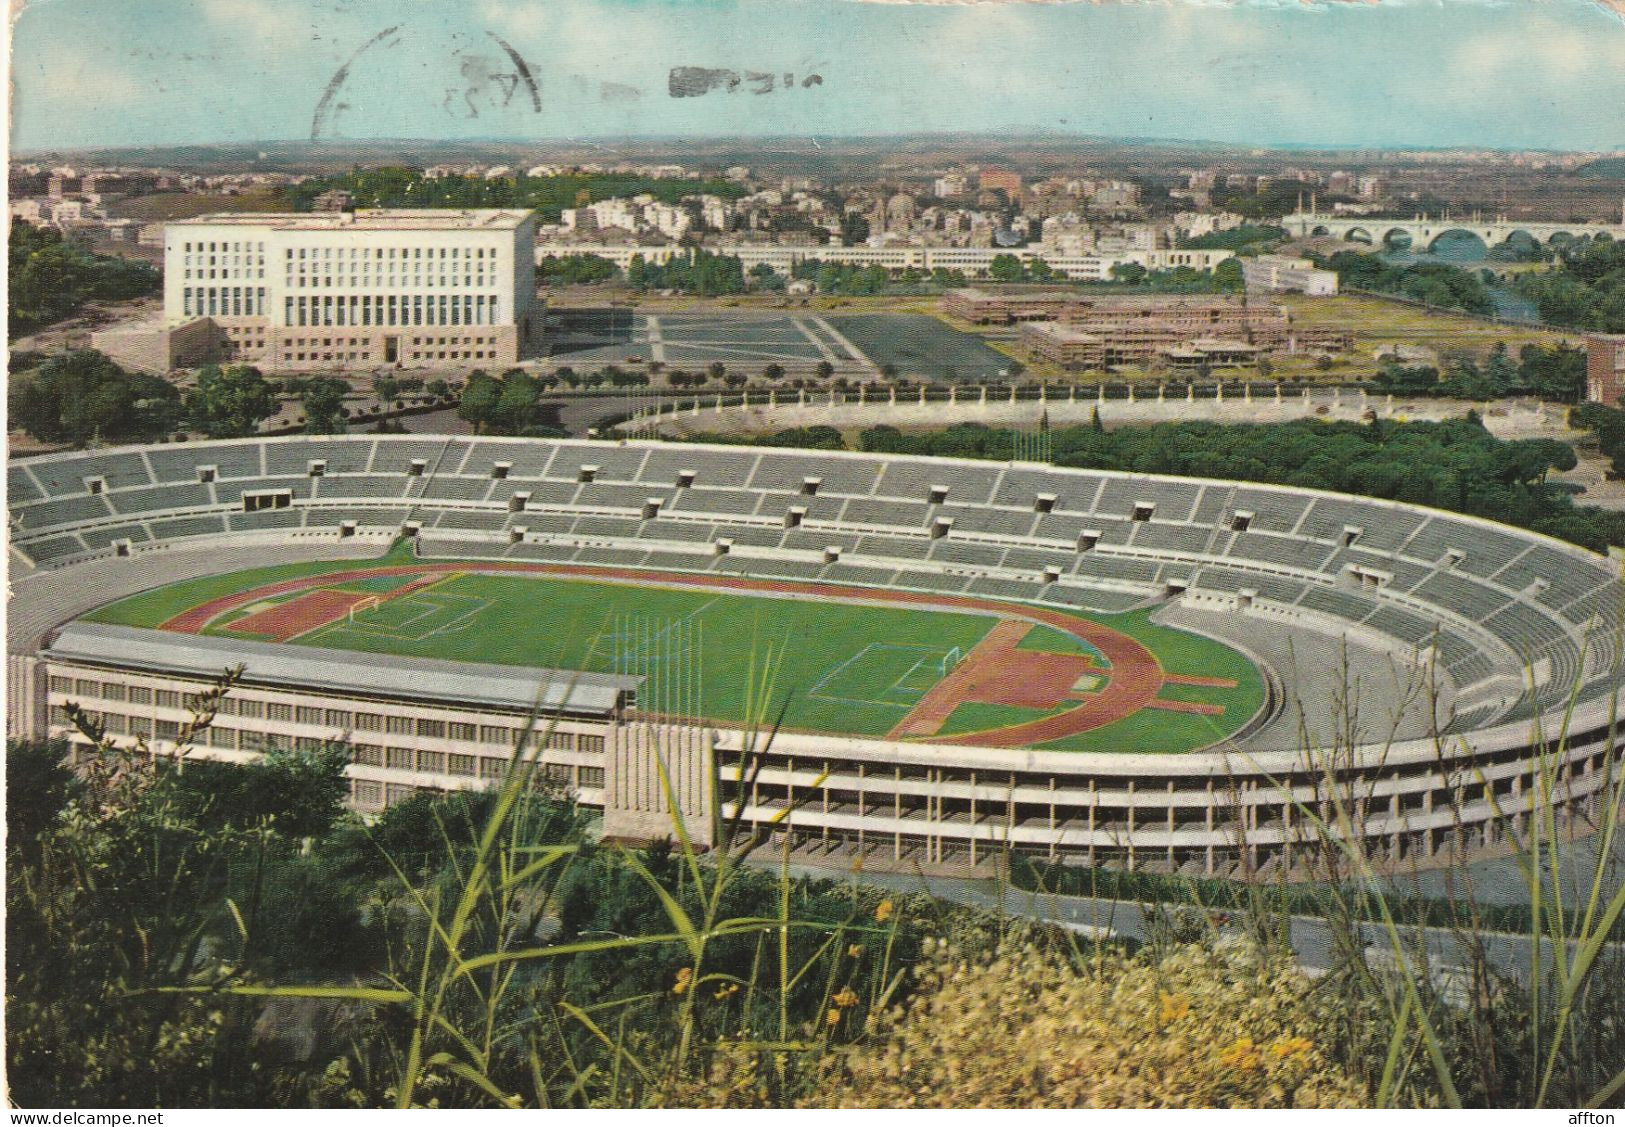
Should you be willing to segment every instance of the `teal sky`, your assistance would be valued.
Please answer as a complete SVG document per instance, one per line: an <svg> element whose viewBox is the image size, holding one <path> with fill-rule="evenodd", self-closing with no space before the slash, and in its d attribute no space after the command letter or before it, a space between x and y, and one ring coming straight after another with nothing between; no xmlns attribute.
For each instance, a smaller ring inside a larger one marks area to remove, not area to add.
<svg viewBox="0 0 1625 1127"><path fill-rule="evenodd" d="M1270 144L1625 149L1625 21L1592 0L1388 0L1383 4L1247 0L1236 3L990 3L937 5L829 0L32 0L13 25L13 145L22 150L96 145L236 142L308 139L330 85L321 132L337 139L582 139L640 135L849 135L944 131L1038 131ZM670 97L667 76L680 65L776 75L771 93L751 93L762 81L697 97ZM540 90L537 113L503 42L522 58Z"/></svg>

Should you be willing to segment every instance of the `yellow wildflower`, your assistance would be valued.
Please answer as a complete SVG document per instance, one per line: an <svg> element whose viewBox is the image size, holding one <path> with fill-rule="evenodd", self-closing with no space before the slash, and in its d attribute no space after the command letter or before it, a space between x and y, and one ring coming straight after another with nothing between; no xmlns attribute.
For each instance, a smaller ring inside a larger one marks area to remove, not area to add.
<svg viewBox="0 0 1625 1127"><path fill-rule="evenodd" d="M1282 1059L1289 1057L1305 1059L1313 1048L1313 1042L1306 1038L1298 1036L1275 1042L1271 1048L1275 1056Z"/></svg>
<svg viewBox="0 0 1625 1127"><path fill-rule="evenodd" d="M1190 1011L1190 1001L1185 995L1162 993L1160 997L1161 1001L1161 1011L1160 1022L1165 1025L1171 1024L1187 1016Z"/></svg>
<svg viewBox="0 0 1625 1127"><path fill-rule="evenodd" d="M850 945L847 952L849 957L854 958L860 957L862 953L862 945L854 943Z"/></svg>
<svg viewBox="0 0 1625 1127"><path fill-rule="evenodd" d="M1244 1072L1255 1070L1261 1063L1260 1056L1251 1037L1242 1037L1220 1053L1220 1061L1228 1066Z"/></svg>
<svg viewBox="0 0 1625 1127"><path fill-rule="evenodd" d="M740 986L736 983L727 983L718 987L713 996L718 1000L724 1000L738 993Z"/></svg>
<svg viewBox="0 0 1625 1127"><path fill-rule="evenodd" d="M839 1023L841 1015L840 1010L835 1008L830 1008L826 1015L826 1024L832 1027Z"/></svg>
<svg viewBox="0 0 1625 1127"><path fill-rule="evenodd" d="M689 988L692 977L692 969L687 966L678 970L672 992L677 995L683 995Z"/></svg>
<svg viewBox="0 0 1625 1127"><path fill-rule="evenodd" d="M894 906L890 899L884 899L877 906L875 913L875 919L879 922L884 922L892 915Z"/></svg>
<svg viewBox="0 0 1625 1127"><path fill-rule="evenodd" d="M860 999L850 986L846 986L832 998L837 1007L844 1009L857 1005Z"/></svg>

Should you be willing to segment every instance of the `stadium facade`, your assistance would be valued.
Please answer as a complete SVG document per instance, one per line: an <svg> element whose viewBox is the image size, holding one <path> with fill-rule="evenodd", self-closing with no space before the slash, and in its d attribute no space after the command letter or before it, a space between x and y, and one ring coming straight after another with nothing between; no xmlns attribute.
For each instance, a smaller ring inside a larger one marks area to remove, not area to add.
<svg viewBox="0 0 1625 1127"><path fill-rule="evenodd" d="M1260 485L968 461L694 445L355 435L335 438L227 441L49 456L9 465L14 599L8 630L10 730L83 742L63 712L71 701L91 711L116 742L143 736L162 751L181 735L214 670L242 664L245 673L196 753L230 759L342 738L353 745L352 799L371 810L420 788L480 787L499 775L539 700L548 713L542 773L604 811L606 832L635 839L669 833L663 773L696 837L707 839L714 815L731 815L810 856L876 855L925 864L976 862L1008 848L1047 860L1262 875L1306 862L1322 840L1312 821L1347 811L1347 831L1388 864L1426 864L1487 847L1550 804L1562 825L1582 827L1622 764L1617 715L1624 594L1618 563L1560 542L1473 518L1389 502ZM107 627L77 621L97 604L171 581L284 560L374 557L403 534L428 558L621 568L667 575L744 576L1107 612L1150 606L1157 622L1221 640L1249 655L1272 685L1269 705L1233 737L1193 752L1114 754L790 733L763 744L725 724L668 721L639 709L637 679L467 666Z"/></svg>
<svg viewBox="0 0 1625 1127"><path fill-rule="evenodd" d="M535 287L535 216L518 210L362 210L302 214L213 214L166 224L164 317L161 324L123 327L96 334L93 345L122 362L149 372L213 361L241 361L276 370L324 370L339 362L351 367L492 365L517 362L544 327Z"/></svg>

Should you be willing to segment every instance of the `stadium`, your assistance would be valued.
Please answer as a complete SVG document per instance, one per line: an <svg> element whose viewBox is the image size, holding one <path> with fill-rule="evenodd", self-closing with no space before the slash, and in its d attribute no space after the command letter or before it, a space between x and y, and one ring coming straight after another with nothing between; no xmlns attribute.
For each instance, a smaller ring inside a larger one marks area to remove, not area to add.
<svg viewBox="0 0 1625 1127"><path fill-rule="evenodd" d="M1575 830L1591 818L1625 747L1616 730L1625 594L1617 562L1538 535L1442 511L1298 489L1009 463L648 442L355 435L160 445L12 461L8 469L13 597L8 633L11 732L83 740L65 710L79 703L113 740L169 748L186 731L194 698L230 667L243 671L195 753L229 759L346 740L354 806L371 811L419 790L490 786L538 712L542 776L603 811L604 833L629 840L670 836L673 804L702 843L732 818L814 862L976 865L1010 850L1044 860L1252 877L1302 868L1323 845L1316 821L1338 822L1383 864L1427 864L1494 847L1544 802Z"/></svg>

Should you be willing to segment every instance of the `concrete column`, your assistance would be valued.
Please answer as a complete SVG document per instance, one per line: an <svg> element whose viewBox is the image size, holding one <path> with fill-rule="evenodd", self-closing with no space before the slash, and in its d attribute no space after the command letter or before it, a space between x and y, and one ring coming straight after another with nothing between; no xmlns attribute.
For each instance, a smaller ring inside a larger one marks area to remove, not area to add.
<svg viewBox="0 0 1625 1127"><path fill-rule="evenodd" d="M776 409L778 405L777 394L776 388L770 390L770 398L769 403L770 409Z"/></svg>
<svg viewBox="0 0 1625 1127"><path fill-rule="evenodd" d="M1047 381L1042 381L1040 387L1040 403L1047 403Z"/></svg>
<svg viewBox="0 0 1625 1127"><path fill-rule="evenodd" d="M859 400L859 405L862 406L866 404L866 385L860 385Z"/></svg>
<svg viewBox="0 0 1625 1127"><path fill-rule="evenodd" d="M953 405L957 404L957 385L955 384L950 386L950 404Z"/></svg>
<svg viewBox="0 0 1625 1127"><path fill-rule="evenodd" d="M927 392L926 386L922 384L919 390L919 405L923 407L926 405L927 400L926 396Z"/></svg>
<svg viewBox="0 0 1625 1127"><path fill-rule="evenodd" d="M807 405L807 396L805 387L798 390L798 406L804 409Z"/></svg>
<svg viewBox="0 0 1625 1127"><path fill-rule="evenodd" d="M896 392L896 387L892 386L889 390L889 401L891 406L895 406L897 401Z"/></svg>
<svg viewBox="0 0 1625 1127"><path fill-rule="evenodd" d="M1010 388L1009 403L1014 404L1017 402L1017 388L1013 383Z"/></svg>
<svg viewBox="0 0 1625 1127"><path fill-rule="evenodd" d="M988 399L988 388L984 383L980 388L979 404L984 408L986 407Z"/></svg>
<svg viewBox="0 0 1625 1127"><path fill-rule="evenodd" d="M1252 397L1251 382L1244 383L1244 401L1247 405L1252 403Z"/></svg>
<svg viewBox="0 0 1625 1127"><path fill-rule="evenodd" d="M1282 389L1282 385L1278 382L1277 382L1274 389L1274 398L1275 402L1278 406L1282 404L1283 400Z"/></svg>
<svg viewBox="0 0 1625 1127"><path fill-rule="evenodd" d="M1187 384L1187 390L1186 401L1189 403L1194 403L1194 381Z"/></svg>
<svg viewBox="0 0 1625 1127"><path fill-rule="evenodd" d="M1069 387L1068 399L1068 403L1076 403L1076 395L1077 389L1075 383Z"/></svg>
<svg viewBox="0 0 1625 1127"><path fill-rule="evenodd" d="M1136 395L1135 384L1131 381L1128 385L1128 402L1132 404L1136 401Z"/></svg>
<svg viewBox="0 0 1625 1127"><path fill-rule="evenodd" d="M1224 390L1222 380L1216 384L1216 404L1222 404L1224 401Z"/></svg>
<svg viewBox="0 0 1625 1127"><path fill-rule="evenodd" d="M1106 402L1105 395L1105 385L1103 380L1097 387L1097 405L1102 405Z"/></svg>
<svg viewBox="0 0 1625 1127"><path fill-rule="evenodd" d="M1159 382L1157 400L1159 404L1165 402L1166 396L1166 386L1165 382Z"/></svg>

